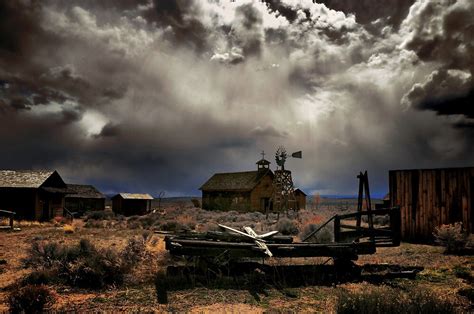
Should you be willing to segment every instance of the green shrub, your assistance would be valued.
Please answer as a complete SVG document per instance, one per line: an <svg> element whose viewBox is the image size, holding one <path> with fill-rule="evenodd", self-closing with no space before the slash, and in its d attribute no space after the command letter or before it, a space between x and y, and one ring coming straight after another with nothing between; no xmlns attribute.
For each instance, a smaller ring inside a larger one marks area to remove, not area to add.
<svg viewBox="0 0 474 314"><path fill-rule="evenodd" d="M461 252L465 247L468 240L468 235L463 231L463 227L461 222L457 222L450 225L443 225L436 227L433 234L435 238L436 243L440 244L446 248L445 253L448 254L456 254Z"/></svg>
<svg viewBox="0 0 474 314"><path fill-rule="evenodd" d="M28 285L23 287L16 290L12 291L8 297L8 302L9 308L12 313L41 313L50 306L54 304L55 300L54 294L44 285Z"/></svg>
<svg viewBox="0 0 474 314"><path fill-rule="evenodd" d="M276 223L276 228L281 234L286 235L294 235L298 234L299 231L297 225L295 221L287 219L288 218L284 218L280 220L279 220L277 224Z"/></svg>
<svg viewBox="0 0 474 314"><path fill-rule="evenodd" d="M356 293L344 291L339 294L336 306L337 313L342 314L349 313L372 314L413 313L441 314L456 313L455 309L452 303L437 298L432 292L427 290L415 291L409 291L406 293L396 289L386 288L368 292Z"/></svg>

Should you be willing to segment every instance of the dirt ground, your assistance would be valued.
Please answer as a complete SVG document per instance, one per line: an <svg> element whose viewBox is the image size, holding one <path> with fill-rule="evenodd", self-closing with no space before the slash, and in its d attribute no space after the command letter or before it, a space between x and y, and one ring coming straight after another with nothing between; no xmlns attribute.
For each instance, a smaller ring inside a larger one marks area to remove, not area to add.
<svg viewBox="0 0 474 314"><path fill-rule="evenodd" d="M168 295L169 304L165 305L158 304L153 279L157 271L164 269L173 262L165 249L162 235L153 234L147 243L148 258L135 267L134 271L126 279L124 285L97 291L55 285L51 287L56 293L55 311L160 312L227 313L300 312L318 312L329 313L334 312L338 293L342 290L357 291L367 291L380 286L415 287L429 289L441 298L450 300L462 312L473 311L473 306L467 298L459 295L459 289L470 288L470 283L458 276L456 269L470 272L470 277L474 276L474 258L470 256L452 256L443 254L443 247L402 243L398 248L380 248L375 255L362 256L355 262L359 265L383 265L420 266L424 268L414 279L394 279L379 283L363 282L327 285L304 286L291 288L291 294L272 287L266 287L263 293L256 295L237 286L224 289L212 289L202 286L184 290L170 291ZM0 231L0 259L6 262L0 266L0 312L8 311L7 298L14 285L32 270L23 266L22 261L34 241L53 241L65 244L77 243L81 239L88 239L99 248L123 248L130 237L141 237L144 229L86 228L83 221L79 219L73 223L74 231L70 233L65 232L64 226L52 223L23 225L20 231ZM287 259L274 262L281 264L299 263L308 264L320 261L315 259Z"/></svg>

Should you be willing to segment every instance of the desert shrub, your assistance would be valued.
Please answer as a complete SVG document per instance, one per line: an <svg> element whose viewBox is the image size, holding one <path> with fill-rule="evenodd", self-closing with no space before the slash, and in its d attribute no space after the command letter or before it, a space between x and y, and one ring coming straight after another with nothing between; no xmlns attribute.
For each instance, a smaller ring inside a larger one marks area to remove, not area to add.
<svg viewBox="0 0 474 314"><path fill-rule="evenodd" d="M309 239L313 242L318 243L329 243L333 241L333 229L328 226L325 226ZM304 239L308 236L314 231L319 228L319 224L315 224L309 223L304 226L302 231L299 235L300 239Z"/></svg>
<svg viewBox="0 0 474 314"><path fill-rule="evenodd" d="M147 237L143 236L142 238L132 238L128 240L126 247L122 250L121 255L123 262L124 267L129 268L141 261L145 257L146 253L146 241Z"/></svg>
<svg viewBox="0 0 474 314"><path fill-rule="evenodd" d="M45 285L54 282L55 278L55 273L50 270L35 270L22 279L21 284L22 286L31 285Z"/></svg>
<svg viewBox="0 0 474 314"><path fill-rule="evenodd" d="M288 218L284 218L280 220L279 220L277 224L276 223L276 228L281 234L286 235L295 235L299 233L298 227L295 221L287 219Z"/></svg>
<svg viewBox="0 0 474 314"><path fill-rule="evenodd" d="M68 283L72 286L96 289L102 288L108 285L117 285L123 283L124 273L124 268L117 253L111 250L105 250L100 253L96 251L95 253L85 256L81 256L72 263L66 266L66 271L63 276L65 276Z"/></svg>
<svg viewBox="0 0 474 314"><path fill-rule="evenodd" d="M86 221L84 225L85 228L105 228L106 226L106 221L101 220L97 220L91 219L87 221Z"/></svg>
<svg viewBox="0 0 474 314"><path fill-rule="evenodd" d="M110 249L98 250L94 247L90 241L82 239L78 245L68 246L60 245L56 243L41 243L35 242L30 250L29 255L24 261L25 265L40 268L46 269L51 272L49 276L72 286L95 289L110 285L114 285L121 284L125 274L132 268L133 263L137 261L137 257L131 255L135 252L139 252L143 255L144 246L134 240L130 241L124 251L119 254L115 251ZM42 277L39 274L39 282Z"/></svg>
<svg viewBox="0 0 474 314"><path fill-rule="evenodd" d="M84 220L87 221L92 219L97 220L108 220L114 218L115 215L114 212L110 211L105 211L99 210L101 211L91 211L86 213Z"/></svg>
<svg viewBox="0 0 474 314"><path fill-rule="evenodd" d="M48 243L38 242L34 241L28 253L28 257L23 260L25 266L43 267L47 268L52 267L59 261L64 260L67 253L65 251L58 243Z"/></svg>
<svg viewBox="0 0 474 314"><path fill-rule="evenodd" d="M152 215L147 215L138 217L137 221L140 225L142 228L146 229L154 225L158 219L155 215L151 214Z"/></svg>
<svg viewBox="0 0 474 314"><path fill-rule="evenodd" d="M201 208L201 204L199 200L197 199L191 199L191 201L194 207L197 208Z"/></svg>
<svg viewBox="0 0 474 314"><path fill-rule="evenodd" d="M194 229L196 225L196 222L193 216L185 214L184 214L176 217L176 221L178 224L187 226L188 229Z"/></svg>
<svg viewBox="0 0 474 314"><path fill-rule="evenodd" d="M435 242L445 247L446 248L445 253L448 254L453 254L460 253L465 247L467 243L468 238L467 234L463 232L463 227L461 222L457 222L450 225L443 225L436 227L433 234L435 238Z"/></svg>
<svg viewBox="0 0 474 314"><path fill-rule="evenodd" d="M8 302L9 308L12 313L41 313L55 302L55 298L53 293L44 285L28 285L23 287L16 290L12 291L8 297Z"/></svg>
<svg viewBox="0 0 474 314"><path fill-rule="evenodd" d="M364 314L375 313L387 314L396 313L426 313L433 314L442 313L447 314L456 312L453 304L447 301L439 299L434 294L427 290L403 292L395 289L378 289L378 290L360 293L346 292L340 293L336 304L336 312L340 314L345 313L360 313Z"/></svg>
<svg viewBox="0 0 474 314"><path fill-rule="evenodd" d="M160 224L160 230L167 231L187 231L191 229L186 225L184 225L176 221L167 221Z"/></svg>

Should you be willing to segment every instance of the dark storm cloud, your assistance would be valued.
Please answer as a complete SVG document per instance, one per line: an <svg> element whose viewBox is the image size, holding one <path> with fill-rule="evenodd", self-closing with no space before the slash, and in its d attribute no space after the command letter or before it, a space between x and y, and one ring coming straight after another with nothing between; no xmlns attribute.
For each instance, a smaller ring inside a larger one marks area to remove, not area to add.
<svg viewBox="0 0 474 314"><path fill-rule="evenodd" d="M310 1L180 1L111 1L9 1L1 3L0 37L0 146L10 148L8 154L0 154L1 168L55 168L70 182L94 182L107 193L123 191L176 194L198 194L197 188L214 172L252 170L263 148L270 156L278 145L286 145L289 151L303 149L307 158L291 164L296 184L310 193L315 190L325 193L353 193L356 189L355 173L368 169L375 190L385 192L387 169L400 167L449 166L462 165L473 157L471 123L472 112L467 106L472 88L469 53L470 38L468 16L472 12L466 1L444 2L430 11L426 1L416 1L408 14L408 7L414 1L324 1L328 6ZM454 62L441 47L429 43L433 40L441 45L455 44ZM431 25L441 32L432 38L419 25ZM424 54L427 45L436 46L430 54ZM13 14L21 21L15 28ZM12 27L14 35L4 32Z"/></svg>
<svg viewBox="0 0 474 314"><path fill-rule="evenodd" d="M283 16L290 22L294 22L296 20L297 16L297 10L294 9L284 3L280 0L265 0L264 2L266 3L271 11Z"/></svg>
<svg viewBox="0 0 474 314"><path fill-rule="evenodd" d="M418 107L425 110L432 110L436 112L441 115L463 115L469 118L474 119L474 90L470 90L467 94L462 96L449 98L434 99L430 99L420 103ZM469 122L463 125L466 126L471 125Z"/></svg>
<svg viewBox="0 0 474 314"><path fill-rule="evenodd" d="M0 3L0 53L4 54L8 53L15 57L20 57L30 52L30 39L35 36L38 32L37 14L40 7L39 1L24 1L6 0L1 2Z"/></svg>
<svg viewBox="0 0 474 314"><path fill-rule="evenodd" d="M177 45L184 45L196 50L199 52L203 52L207 49L209 44L207 38L209 31L200 19L202 13L200 12L199 1L191 0L171 0L167 1L157 0L153 1L154 6L147 12L143 15L149 20L155 22L161 27L165 28L167 27L171 28L165 33L165 37Z"/></svg>

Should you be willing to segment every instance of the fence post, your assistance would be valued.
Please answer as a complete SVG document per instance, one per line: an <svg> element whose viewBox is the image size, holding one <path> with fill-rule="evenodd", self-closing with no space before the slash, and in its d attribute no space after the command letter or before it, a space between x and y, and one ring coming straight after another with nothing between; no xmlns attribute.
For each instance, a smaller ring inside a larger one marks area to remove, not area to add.
<svg viewBox="0 0 474 314"><path fill-rule="evenodd" d="M334 220L334 240L335 242L339 242L340 240L340 219L338 215L335 215Z"/></svg>

